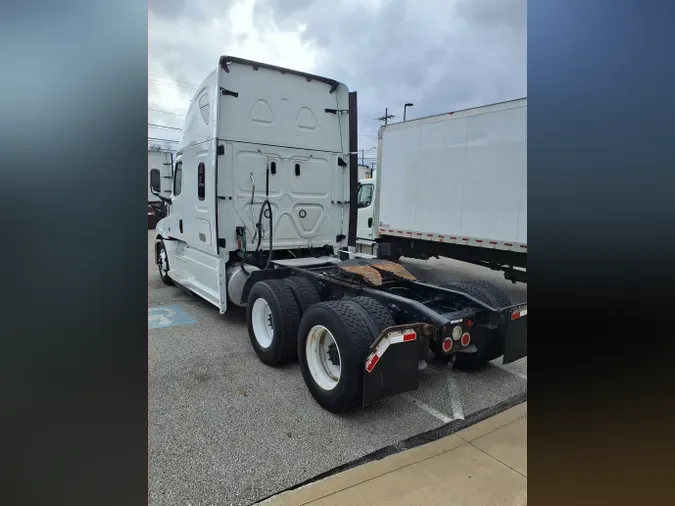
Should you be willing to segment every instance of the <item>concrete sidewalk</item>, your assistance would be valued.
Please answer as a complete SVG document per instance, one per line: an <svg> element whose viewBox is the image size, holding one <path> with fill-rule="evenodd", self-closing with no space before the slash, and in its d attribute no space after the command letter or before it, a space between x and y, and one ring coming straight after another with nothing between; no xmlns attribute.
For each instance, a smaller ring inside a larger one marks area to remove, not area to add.
<svg viewBox="0 0 675 506"><path fill-rule="evenodd" d="M274 496L259 504L275 506L297 506L309 504L315 506L350 505L472 505L524 505L527 501L527 401L447 437L346 471L297 489Z"/></svg>

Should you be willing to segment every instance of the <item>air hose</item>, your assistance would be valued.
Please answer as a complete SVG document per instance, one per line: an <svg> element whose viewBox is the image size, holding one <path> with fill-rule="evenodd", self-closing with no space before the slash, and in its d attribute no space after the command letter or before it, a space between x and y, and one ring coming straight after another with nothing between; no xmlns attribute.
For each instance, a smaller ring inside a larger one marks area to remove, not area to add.
<svg viewBox="0 0 675 506"><path fill-rule="evenodd" d="M261 244L262 240L262 222L264 211L266 207L269 211L269 249L268 258L265 267L262 269L268 269L271 263L273 255L273 220L271 204L267 198L262 204L257 225L258 229L258 241L256 249L256 253L261 254L260 249Z"/></svg>
<svg viewBox="0 0 675 506"><path fill-rule="evenodd" d="M261 253L260 248L262 241L263 230L262 229L262 224L265 208L267 208L269 212L269 252L267 261L263 269L264 271L270 267L273 256L273 212L268 198L269 196L269 167L266 174L266 198L261 207L258 221L256 224L258 239L254 254L258 254L260 259ZM244 266L246 250L245 232L245 228L244 226L243 249L240 263L242 270L245 274L250 275Z"/></svg>

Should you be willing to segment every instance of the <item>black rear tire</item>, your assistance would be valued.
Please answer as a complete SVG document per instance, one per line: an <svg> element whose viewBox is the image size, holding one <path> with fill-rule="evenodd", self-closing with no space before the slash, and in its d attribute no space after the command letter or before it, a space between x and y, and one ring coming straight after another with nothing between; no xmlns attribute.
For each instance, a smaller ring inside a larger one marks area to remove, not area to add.
<svg viewBox="0 0 675 506"><path fill-rule="evenodd" d="M386 308L386 307L376 300L370 297L364 296L357 297L346 299L356 303L363 308L377 329L376 339L385 328L395 325L394 319Z"/></svg>
<svg viewBox="0 0 675 506"><path fill-rule="evenodd" d="M160 242L158 254L158 267L161 280L166 285L170 286L174 285L174 281L169 277L168 273L170 269L169 265L168 254L163 240Z"/></svg>
<svg viewBox="0 0 675 506"><path fill-rule="evenodd" d="M485 346L481 347L477 346L478 351L474 353L456 353L453 368L464 371L471 371L483 368L489 361L499 357L502 353L491 358L485 351Z"/></svg>
<svg viewBox="0 0 675 506"><path fill-rule="evenodd" d="M249 294L246 315L249 336L254 350L262 362L270 366L278 366L289 362L295 359L297 355L296 341L298 333L299 311L290 288L280 280L272 279L261 281L254 284ZM273 328L271 343L266 347L262 346L254 331L253 318L254 305L257 299L263 299L269 307Z"/></svg>
<svg viewBox="0 0 675 506"><path fill-rule="evenodd" d="M454 281L441 286L463 292L494 308L498 308L499 304L496 298L486 289L471 281Z"/></svg>
<svg viewBox="0 0 675 506"><path fill-rule="evenodd" d="M291 291L298 307L300 317L313 305L321 302L318 290L314 284L307 278L300 276L292 276L284 279L283 281Z"/></svg>
<svg viewBox="0 0 675 506"><path fill-rule="evenodd" d="M311 394L318 404L330 412L339 413L361 406L365 362L370 352L370 346L375 338L372 333L371 326L362 312L357 309L348 300L322 302L309 308L302 318L299 329L297 345L299 364L305 382ZM341 367L340 376L335 387L330 390L323 389L313 377L309 369L306 351L306 345L310 330L317 325L323 326L330 331L338 347Z"/></svg>
<svg viewBox="0 0 675 506"><path fill-rule="evenodd" d="M482 288L492 295L497 302L500 308L510 307L513 304L510 298L506 293L506 292L499 287L487 281L481 280L473 280L472 283Z"/></svg>

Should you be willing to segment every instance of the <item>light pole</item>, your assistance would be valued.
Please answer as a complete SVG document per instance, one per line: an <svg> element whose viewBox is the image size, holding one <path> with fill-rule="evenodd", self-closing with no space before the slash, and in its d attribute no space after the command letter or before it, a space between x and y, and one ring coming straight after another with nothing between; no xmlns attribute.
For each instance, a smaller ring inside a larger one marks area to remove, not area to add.
<svg viewBox="0 0 675 506"><path fill-rule="evenodd" d="M403 122L404 121L406 121L406 116L407 108L410 107L411 107L415 104L411 103L406 103L404 106Z"/></svg>

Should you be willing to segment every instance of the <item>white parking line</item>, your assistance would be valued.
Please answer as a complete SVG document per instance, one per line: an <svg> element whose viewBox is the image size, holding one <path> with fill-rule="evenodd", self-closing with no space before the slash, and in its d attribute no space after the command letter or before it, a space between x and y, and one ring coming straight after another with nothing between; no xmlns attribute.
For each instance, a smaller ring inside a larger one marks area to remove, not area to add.
<svg viewBox="0 0 675 506"><path fill-rule="evenodd" d="M463 406L461 400L461 396L456 379L453 375L452 371L448 371L446 377L448 389L450 397L451 405L453 413L453 419L458 420L464 420L464 413Z"/></svg>
<svg viewBox="0 0 675 506"><path fill-rule="evenodd" d="M439 420L444 423L450 423L454 419L442 413L434 408L419 400L413 397L409 393L405 393L401 395L402 397L416 405L421 409Z"/></svg>
<svg viewBox="0 0 675 506"><path fill-rule="evenodd" d="M527 375L517 371L514 371L504 366L505 365L497 364L492 362L489 364L494 367L498 368L515 376L527 381Z"/></svg>

